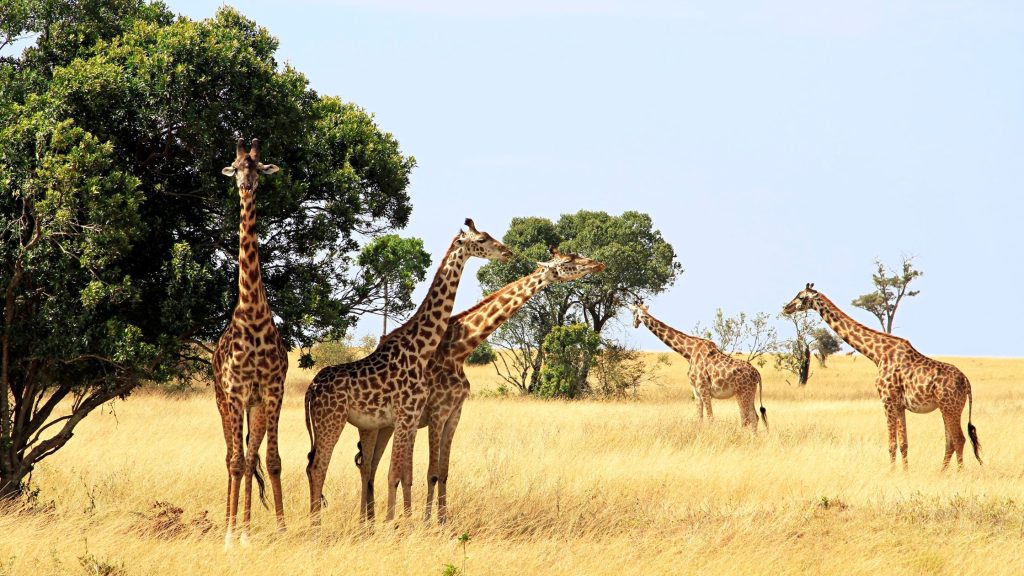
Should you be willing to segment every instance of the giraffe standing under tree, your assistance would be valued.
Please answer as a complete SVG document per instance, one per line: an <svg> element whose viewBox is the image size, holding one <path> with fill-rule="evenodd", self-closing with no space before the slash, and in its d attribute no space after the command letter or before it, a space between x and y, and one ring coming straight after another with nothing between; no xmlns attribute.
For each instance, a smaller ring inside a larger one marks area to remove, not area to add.
<svg viewBox="0 0 1024 576"><path fill-rule="evenodd" d="M397 488L402 485L405 515L411 514L412 454L417 426L428 397L426 377L428 366L448 326L456 292L465 264L471 256L505 261L513 255L508 248L485 232L478 232L471 219L466 219L467 231L461 231L452 241L419 308L409 320L382 340L375 351L365 358L346 364L326 367L317 373L305 394L305 415L311 446L308 458L307 472L310 488L310 514L313 525L319 525L323 486L333 450L346 423L350 422L359 429L362 449L366 459L372 462L377 449L383 450L387 439L380 430L394 431L394 443L388 477L387 521L393 519ZM360 517L371 521L374 516L372 479L363 478Z"/></svg>
<svg viewBox="0 0 1024 576"><path fill-rule="evenodd" d="M760 373L749 362L734 358L720 351L713 341L686 334L673 328L653 317L641 302L629 306L634 316L634 327L638 328L642 322L650 331L667 345L689 361L688 375L698 401L697 407L699 419L703 420L705 409L709 419L713 419L712 398L723 399L735 396L738 402L742 426L750 426L752 431L756 432L759 417L754 406L755 395L761 395L760 415L767 431L766 409L763 405L763 391Z"/></svg>
<svg viewBox="0 0 1024 576"><path fill-rule="evenodd" d="M430 445L425 520L430 520L436 486L438 522L444 523L447 517L446 490L452 441L459 421L463 404L470 392L470 383L464 372L464 364L469 355L492 333L503 324L533 296L549 284L568 282L589 274L604 271L604 263L574 254L564 254L552 247L550 261L539 263L535 271L495 291L470 308L452 317L446 332L429 365L427 374L428 400L418 424L420 428L427 427ZM368 445L360 440L356 462L360 469L363 482L372 484L381 456L391 434L389 428L380 431L372 458L363 458L362 447Z"/></svg>
<svg viewBox="0 0 1024 576"><path fill-rule="evenodd" d="M953 365L931 359L918 352L907 340L871 329L855 321L809 283L782 309L785 314L814 309L837 335L876 365L878 369L876 387L886 413L889 438L890 465L895 466L897 443L901 452L903 467L907 468L908 444L906 426L906 410L918 413L927 413L939 408L944 421L946 441L943 469L947 468L952 456L955 451L959 466L963 467L963 451L965 440L961 425L963 407L968 404L968 432L976 458L981 463L980 446L976 429L971 420L973 400L970 383L964 374Z"/></svg>
<svg viewBox="0 0 1024 576"><path fill-rule="evenodd" d="M251 514L252 480L254 473L263 498L263 481L259 474L258 450L265 434L267 438L267 468L273 493L278 530L285 531L280 475L282 466L278 448L278 425L288 364L287 351L274 322L261 276L254 201L260 174L272 174L278 170L278 166L261 163L260 140L254 139L247 154L242 139L236 141L236 160L221 173L236 178L240 199L238 300L228 325L218 342L213 355L214 388L227 448L228 491L227 496L225 546L231 547L237 514L239 488L243 475L245 480L244 512L240 542L248 545ZM248 424L247 447L243 445L243 425Z"/></svg>

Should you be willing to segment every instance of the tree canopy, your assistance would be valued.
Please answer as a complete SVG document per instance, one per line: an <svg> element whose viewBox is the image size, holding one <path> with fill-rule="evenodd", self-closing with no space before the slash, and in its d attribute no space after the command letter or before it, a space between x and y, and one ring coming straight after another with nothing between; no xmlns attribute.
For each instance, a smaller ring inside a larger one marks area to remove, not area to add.
<svg viewBox="0 0 1024 576"><path fill-rule="evenodd" d="M264 158L283 169L262 180L256 198L261 260L268 295L287 345L308 347L319 338L344 334L369 291L359 287L367 278L350 270L364 240L406 225L412 208L406 190L415 160L403 154L395 137L378 129L372 116L356 105L313 92L303 74L275 60L277 42L268 31L230 7L221 7L212 19L197 21L173 15L164 4L136 0L12 1L0 9L0 49L19 37L33 42L19 55L4 55L0 60L0 283L4 295L0 416L0 496L14 494L33 465L68 441L78 421L102 403L127 394L141 382L186 378L205 371L203 348L221 334L237 296L238 197L234 182L219 173L232 160L235 138L262 138ZM57 415L63 399L72 399L70 413Z"/></svg>
<svg viewBox="0 0 1024 576"><path fill-rule="evenodd" d="M867 310L878 319L883 330L887 333L892 333L893 323L896 312L904 298L918 295L920 290L909 290L909 284L924 273L913 268L912 258L902 257L899 271L889 269L880 260L876 260L876 270L872 277L875 291L859 296L850 303L854 306Z"/></svg>
<svg viewBox="0 0 1024 576"><path fill-rule="evenodd" d="M659 293L671 286L682 271L673 248L654 227L649 215L631 210L617 216L585 210L563 215L555 222L539 217L514 217L502 241L522 257L509 262L489 262L478 271L478 278L485 293L492 292L532 271L536 261L547 260L549 246L555 246L564 252L576 252L605 263L605 271L567 283L551 285L530 300L491 337L510 352L499 357L501 367L498 373L508 382L528 394L540 390L540 372L545 358L544 341L553 328L581 322L599 335L623 307L635 298L646 298ZM586 380L585 372L576 381Z"/></svg>

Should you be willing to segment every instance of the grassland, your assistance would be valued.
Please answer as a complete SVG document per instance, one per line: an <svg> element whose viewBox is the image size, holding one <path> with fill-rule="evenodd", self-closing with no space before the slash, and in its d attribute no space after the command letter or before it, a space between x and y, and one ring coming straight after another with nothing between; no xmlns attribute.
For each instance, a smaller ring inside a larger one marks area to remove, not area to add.
<svg viewBox="0 0 1024 576"><path fill-rule="evenodd" d="M841 356L815 371L807 388L791 387L781 373L763 369L771 432L753 437L738 430L737 408L732 401L717 401L715 423L698 425L681 357L660 368L660 383L642 387L639 400L564 402L478 396L467 402L455 444L449 488L452 518L446 527L426 526L420 520L425 492L425 434L417 444L414 517L394 525L361 526L357 520L358 476L352 462L356 433L349 427L338 444L328 479L324 531L316 542L306 529L307 490L304 469L308 445L300 400L311 373L293 369L281 429L288 534L276 536L271 512L255 510L253 546L223 551L224 448L211 390L177 396L144 391L87 419L67 448L39 466L32 480L40 492L29 508L0 514L0 574L441 574L449 563L466 575L505 574L1024 574L1024 359L948 358L965 371L974 386L974 415L987 460L983 468L970 457L962 471L939 472L944 442L940 415L909 415L910 472L889 470L883 413L873 389L873 367L865 358ZM470 376L479 391L496 387L492 368L472 368ZM158 516L155 500L181 508L180 526L174 512ZM464 554L458 536L470 535ZM181 526L176 536L158 530Z"/></svg>

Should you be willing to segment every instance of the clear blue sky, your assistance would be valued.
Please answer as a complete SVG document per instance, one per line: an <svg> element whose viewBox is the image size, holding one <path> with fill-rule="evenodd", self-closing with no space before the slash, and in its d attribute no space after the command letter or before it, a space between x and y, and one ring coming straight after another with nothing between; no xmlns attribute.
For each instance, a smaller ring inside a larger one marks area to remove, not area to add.
<svg viewBox="0 0 1024 576"><path fill-rule="evenodd" d="M922 291L898 312L895 331L929 354L1024 356L1024 226L1024 5L1017 2L869 1L834 3L815 0L670 2L611 0L525 0L490 3L451 0L423 3L412 0L258 0L232 3L280 39L279 57L305 73L314 89L361 104L419 160L410 188L415 210L404 235L420 236L437 259L466 215L500 238L513 216L557 216L582 209L649 212L687 270L672 289L649 303L652 313L682 330L710 322L716 310L776 313L808 280L865 324L876 320L848 304L868 290L875 257L894 265L906 253L926 274L914 283ZM193 18L211 17L218 4L193 0L169 0L170 8ZM463 278L456 309L468 307L480 297L473 265ZM641 349L663 349L649 333L629 327L621 330ZM359 332L379 330L379 319L370 319Z"/></svg>

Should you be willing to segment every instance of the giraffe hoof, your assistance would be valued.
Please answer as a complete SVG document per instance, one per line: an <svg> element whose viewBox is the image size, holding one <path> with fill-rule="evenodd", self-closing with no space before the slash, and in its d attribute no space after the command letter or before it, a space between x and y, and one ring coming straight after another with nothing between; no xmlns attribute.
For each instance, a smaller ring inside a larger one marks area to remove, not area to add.
<svg viewBox="0 0 1024 576"><path fill-rule="evenodd" d="M225 534L224 547L225 552L232 550L233 546L233 540L232 535L230 531Z"/></svg>
<svg viewBox="0 0 1024 576"><path fill-rule="evenodd" d="M240 546L245 547L249 547L251 543L249 535L247 532L243 532L239 539Z"/></svg>

